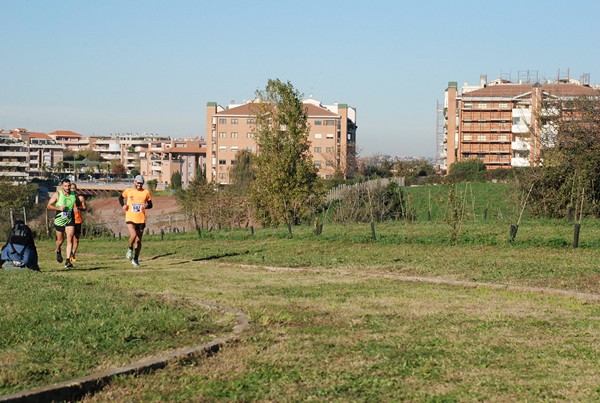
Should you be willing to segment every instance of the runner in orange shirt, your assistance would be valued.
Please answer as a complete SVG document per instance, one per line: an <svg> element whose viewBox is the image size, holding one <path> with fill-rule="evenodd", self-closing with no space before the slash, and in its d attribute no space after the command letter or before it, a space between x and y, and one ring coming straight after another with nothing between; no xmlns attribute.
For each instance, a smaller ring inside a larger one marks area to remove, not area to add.
<svg viewBox="0 0 600 403"><path fill-rule="evenodd" d="M152 208L152 202L150 192L143 188L144 183L144 179L141 175L137 175L134 180L134 188L129 188L124 190L119 198L122 208L126 213L125 217L128 230L130 234L129 242L129 246L126 254L126 258L131 261L134 268L139 268L139 256L142 246L142 239L145 227L146 219L146 210Z"/></svg>
<svg viewBox="0 0 600 403"><path fill-rule="evenodd" d="M71 262L74 263L76 262L76 254L79 242L82 229L82 215L81 211L87 210L86 202L83 196L78 194L77 189L77 184L73 182L70 185L70 191L76 195L76 202L73 211L74 215L75 229L73 240L73 245L71 255Z"/></svg>

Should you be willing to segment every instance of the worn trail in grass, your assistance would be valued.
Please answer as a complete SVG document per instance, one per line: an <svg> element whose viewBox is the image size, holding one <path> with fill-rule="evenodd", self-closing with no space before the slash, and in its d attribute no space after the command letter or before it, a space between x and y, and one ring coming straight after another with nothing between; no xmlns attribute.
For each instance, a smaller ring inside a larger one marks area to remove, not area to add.
<svg viewBox="0 0 600 403"><path fill-rule="evenodd" d="M267 400L340 399L391 399L526 400L541 399L586 400L598 398L600 324L600 308L597 303L575 298L485 287L476 288L453 285L414 284L387 277L390 268L375 268L367 275L359 275L363 268L274 270L268 268L201 261L172 265L181 261L176 254L146 262L144 271L137 273L114 271L96 271L89 273L99 281L107 281L120 287L143 288L151 292L162 290L181 296L195 295L210 300L225 302L247 312L253 324L251 331L213 359L175 364L153 375L121 379L89 400L96 401L113 399L170 400L202 399Z"/></svg>
<svg viewBox="0 0 600 403"><path fill-rule="evenodd" d="M136 378L123 378L90 400L254 400L395 400L399 399L486 400L600 400L600 350L600 306L592 300L506 288L475 287L471 284L426 284L402 281L406 276L542 287L598 293L597 252L591 248L575 250L545 246L465 245L355 241L333 235L320 241L303 234L292 240L281 237L216 236L202 239L176 235L163 241L150 237L144 247L141 270L134 270L120 255L120 242L90 241L84 244L76 271L50 270L58 266L49 259L42 262L49 278L81 284L90 283L100 290L108 286L127 295L167 293L183 300L190 297L213 301L247 312L252 322L251 330L217 356L204 361L188 361L174 364L155 374ZM293 270L272 270L263 266L297 268Z"/></svg>

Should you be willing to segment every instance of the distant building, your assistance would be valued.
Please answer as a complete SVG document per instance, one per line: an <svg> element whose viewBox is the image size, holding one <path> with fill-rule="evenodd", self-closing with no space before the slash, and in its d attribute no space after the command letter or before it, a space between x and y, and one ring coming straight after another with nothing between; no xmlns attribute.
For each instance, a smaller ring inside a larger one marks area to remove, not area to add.
<svg viewBox="0 0 600 403"><path fill-rule="evenodd" d="M62 130L60 131L55 131L48 134L49 137L56 141L56 143L61 144L64 148L68 148L74 151L84 149L89 147L89 143L88 138L78 133L71 131L66 131Z"/></svg>
<svg viewBox="0 0 600 403"><path fill-rule="evenodd" d="M28 148L28 160L29 178L44 178L49 174L57 163L63 160L63 146L59 144L48 135L44 133L34 132L28 132L23 134L22 138L26 141Z"/></svg>
<svg viewBox="0 0 600 403"><path fill-rule="evenodd" d="M0 176L4 177L16 182L25 182L29 176L28 169L28 150L26 142L21 139L16 137L15 134L10 131L2 130L0 133Z"/></svg>
<svg viewBox="0 0 600 403"><path fill-rule="evenodd" d="M319 175L324 178L331 178L338 172L344 176L352 176L356 168L356 109L344 104L322 105L320 101L309 99L304 101L310 127L309 138L311 145L311 152L315 166L319 169ZM206 177L208 181L224 184L230 184L229 172L235 161L237 152L246 149L253 152L259 152L254 137L253 101L242 104L233 104L224 109L215 102L208 102L206 111L207 155Z"/></svg>
<svg viewBox="0 0 600 403"><path fill-rule="evenodd" d="M505 79L498 79L488 83L486 76L482 75L479 86L470 86L466 84L459 90L456 82L449 82L445 93L443 146L439 152L438 158L440 170L446 171L454 162L475 159L483 161L488 169L518 167L540 164L541 140L542 133L553 130L549 125L542 124L539 118L550 112L544 108L543 101L549 99L566 99L582 96L597 96L599 91L588 84L589 79L580 81L567 78L542 83L534 82L523 82L515 83Z"/></svg>
<svg viewBox="0 0 600 403"><path fill-rule="evenodd" d="M110 162L115 161L122 164L126 169L129 174L132 169L140 166L139 160L140 154L148 149L150 143L155 142L168 143L171 138L152 134L138 134L124 133L122 134L117 134L94 136L90 136L88 141L89 147L100 155L101 159Z"/></svg>
<svg viewBox="0 0 600 403"><path fill-rule="evenodd" d="M146 180L157 180L158 184L170 185L172 174L179 172L182 179L182 186L185 190L198 174L202 173L206 158L206 146L203 138L196 138L194 139L172 139L167 142L163 141L153 141L147 144L146 148L140 152L140 171Z"/></svg>

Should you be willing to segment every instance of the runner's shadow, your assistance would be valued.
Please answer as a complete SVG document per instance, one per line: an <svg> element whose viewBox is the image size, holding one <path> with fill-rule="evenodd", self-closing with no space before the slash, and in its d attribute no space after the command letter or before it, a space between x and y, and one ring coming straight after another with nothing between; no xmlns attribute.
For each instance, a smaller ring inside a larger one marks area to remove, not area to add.
<svg viewBox="0 0 600 403"><path fill-rule="evenodd" d="M149 260L153 260L164 257L170 256L175 254L175 252L169 252L171 253L166 253L164 254L151 257Z"/></svg>
<svg viewBox="0 0 600 403"><path fill-rule="evenodd" d="M108 269L108 267L106 266L97 266L99 267L81 268L73 268L65 270L66 271L93 271L97 270Z"/></svg>
<svg viewBox="0 0 600 403"><path fill-rule="evenodd" d="M216 260L221 258L245 255L252 253L252 251L248 250L241 252L235 252L211 255L199 258L195 258L190 260L174 263L172 263L176 265L178 264L182 264L192 262L205 261ZM262 252L262 248L261 250L253 251L256 252Z"/></svg>

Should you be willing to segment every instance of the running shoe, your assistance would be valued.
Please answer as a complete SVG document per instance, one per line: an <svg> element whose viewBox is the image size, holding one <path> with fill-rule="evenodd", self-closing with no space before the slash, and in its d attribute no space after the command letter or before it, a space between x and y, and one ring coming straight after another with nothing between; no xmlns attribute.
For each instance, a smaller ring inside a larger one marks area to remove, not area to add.
<svg viewBox="0 0 600 403"><path fill-rule="evenodd" d="M70 259L72 263L75 263L76 261L76 255L74 254L72 254Z"/></svg>
<svg viewBox="0 0 600 403"><path fill-rule="evenodd" d="M140 266L137 258L133 258L135 259L132 259L132 264L134 268L139 268Z"/></svg>
<svg viewBox="0 0 600 403"><path fill-rule="evenodd" d="M62 263L63 262L63 258L62 255L60 251L57 251L56 254L56 259L58 263Z"/></svg>
<svg viewBox="0 0 600 403"><path fill-rule="evenodd" d="M65 264L65 266L63 267L68 268L72 268L73 266L73 264L72 264L70 259L66 259Z"/></svg>
<svg viewBox="0 0 600 403"><path fill-rule="evenodd" d="M133 251L132 249L128 249L127 253L126 254L126 259L128 260L132 260L133 256Z"/></svg>

